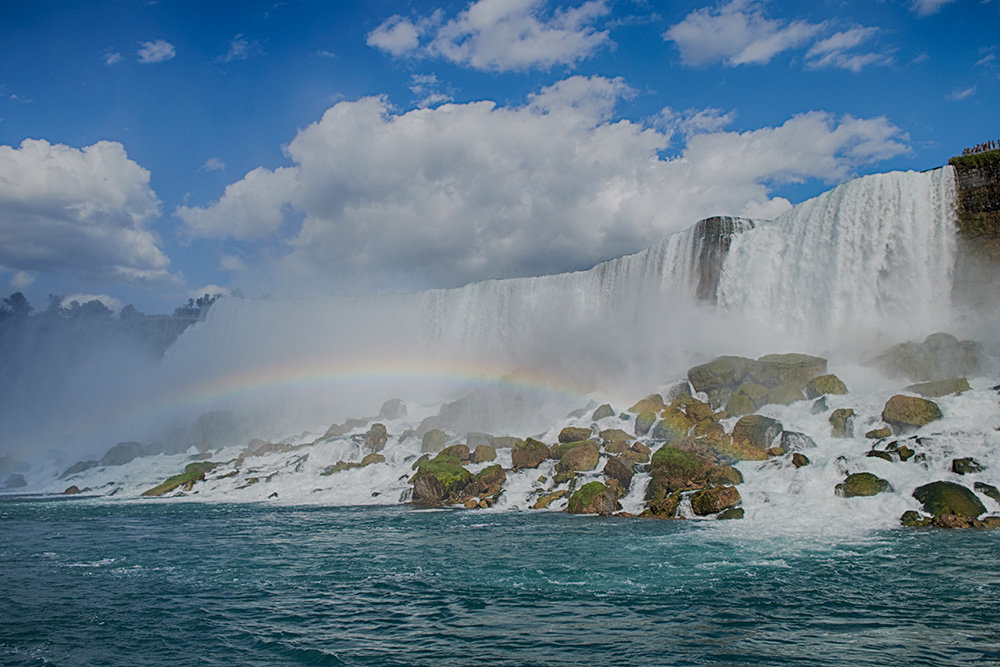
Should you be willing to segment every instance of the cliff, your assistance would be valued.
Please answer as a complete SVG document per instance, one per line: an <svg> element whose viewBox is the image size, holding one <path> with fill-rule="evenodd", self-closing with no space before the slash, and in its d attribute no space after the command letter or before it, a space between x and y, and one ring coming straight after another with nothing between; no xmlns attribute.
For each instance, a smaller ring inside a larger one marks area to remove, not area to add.
<svg viewBox="0 0 1000 667"><path fill-rule="evenodd" d="M1000 149L952 158L948 163L955 168L958 200L957 212L958 244L955 270L954 291L956 301L973 305L982 305L987 294L1000 285Z"/></svg>

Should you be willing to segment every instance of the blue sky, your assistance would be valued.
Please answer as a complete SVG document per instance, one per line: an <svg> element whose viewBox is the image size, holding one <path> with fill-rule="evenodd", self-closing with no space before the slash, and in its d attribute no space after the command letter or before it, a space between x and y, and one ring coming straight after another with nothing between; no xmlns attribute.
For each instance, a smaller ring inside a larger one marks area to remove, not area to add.
<svg viewBox="0 0 1000 667"><path fill-rule="evenodd" d="M212 2L99 0L92 2L6 2L0 8L0 282L43 307L47 294L100 295L155 313L208 289L238 289L247 296L372 292L456 286L474 280L580 269L606 258L641 249L709 214L771 216L850 177L879 171L935 168L968 145L1000 137L1000 1L918 0L783 2L706 2L489 0L454 2Z"/></svg>

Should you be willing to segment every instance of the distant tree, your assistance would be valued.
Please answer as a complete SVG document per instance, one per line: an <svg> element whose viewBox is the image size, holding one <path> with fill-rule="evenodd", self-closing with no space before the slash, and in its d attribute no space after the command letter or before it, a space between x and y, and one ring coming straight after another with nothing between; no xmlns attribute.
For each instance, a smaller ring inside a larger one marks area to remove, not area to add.
<svg viewBox="0 0 1000 667"><path fill-rule="evenodd" d="M223 295L219 294L205 294L197 299L191 298L188 299L187 303L175 309L173 313L175 317L192 318L202 319L214 303Z"/></svg>
<svg viewBox="0 0 1000 667"><path fill-rule="evenodd" d="M122 320L136 320L144 318L146 316L141 312L132 304L128 304L120 310L119 318Z"/></svg>
<svg viewBox="0 0 1000 667"><path fill-rule="evenodd" d="M0 319L5 319L9 317L26 317L32 312L33 308L24 295L20 292L15 292L9 297L3 299L0 305Z"/></svg>
<svg viewBox="0 0 1000 667"><path fill-rule="evenodd" d="M99 300L94 299L84 303L76 301L71 302L68 307L61 309L66 316L74 318L110 318L114 312Z"/></svg>

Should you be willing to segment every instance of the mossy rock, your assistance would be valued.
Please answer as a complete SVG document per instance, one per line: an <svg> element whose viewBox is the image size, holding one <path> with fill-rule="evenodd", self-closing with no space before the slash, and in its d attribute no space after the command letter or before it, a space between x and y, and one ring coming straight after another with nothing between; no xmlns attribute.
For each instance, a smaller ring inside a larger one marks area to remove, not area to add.
<svg viewBox="0 0 1000 667"><path fill-rule="evenodd" d="M506 473L498 463L485 468L478 473L474 475L465 490L466 495L478 497L482 499L495 499L502 491L503 485L506 480Z"/></svg>
<svg viewBox="0 0 1000 667"><path fill-rule="evenodd" d="M873 429L865 433L865 437L869 439L882 439L889 438L893 434L891 428L887 427L879 427L881 428Z"/></svg>
<svg viewBox="0 0 1000 667"><path fill-rule="evenodd" d="M461 461L454 456L438 456L421 464L410 482L414 485L413 496L413 503L422 506L436 506L458 501L466 487L474 476L461 465Z"/></svg>
<svg viewBox="0 0 1000 667"><path fill-rule="evenodd" d="M591 419L594 421L599 421L602 419L615 416L615 412L610 404L605 403L598 407L592 415Z"/></svg>
<svg viewBox="0 0 1000 667"><path fill-rule="evenodd" d="M691 495L692 511L699 516L706 516L717 513L740 504L741 498L738 490L733 486L721 486L700 490Z"/></svg>
<svg viewBox="0 0 1000 667"><path fill-rule="evenodd" d="M666 406L662 395L653 393L637 402L627 410L631 413L637 413L650 412L657 413L663 410Z"/></svg>
<svg viewBox="0 0 1000 667"><path fill-rule="evenodd" d="M758 383L743 383L732 395L726 405L726 414L731 417L754 413L766 404L769 391L767 387Z"/></svg>
<svg viewBox="0 0 1000 667"><path fill-rule="evenodd" d="M582 472L592 470L597 467L600 459L599 448L591 442L586 442L577 446L568 449L561 457L556 467L558 472Z"/></svg>
<svg viewBox="0 0 1000 667"><path fill-rule="evenodd" d="M657 420L656 413L653 411L643 411L638 414L635 421L635 432L636 436L642 436L647 434Z"/></svg>
<svg viewBox="0 0 1000 667"><path fill-rule="evenodd" d="M835 490L836 495L844 498L859 497L868 497L892 490L891 484L887 481L871 473L863 472L848 475L844 482L836 485Z"/></svg>
<svg viewBox="0 0 1000 667"><path fill-rule="evenodd" d="M975 482L973 486L975 491L982 494L1000 504L1000 491L995 486L981 482Z"/></svg>
<svg viewBox="0 0 1000 667"><path fill-rule="evenodd" d="M761 357L748 366L747 373L754 381L769 388L774 388L785 383L792 383L800 387L804 385L812 378L826 373L827 361L822 358L804 354L789 353L787 354L772 354Z"/></svg>
<svg viewBox="0 0 1000 667"><path fill-rule="evenodd" d="M668 409L663 412L661 420L656 423L652 430L651 435L654 439L670 441L686 436L694 425L692 421L682 412L676 409L672 410Z"/></svg>
<svg viewBox="0 0 1000 667"><path fill-rule="evenodd" d="M684 401L677 401L674 403L683 408L684 414L693 422L700 422L712 419L713 415L712 407L709 404L691 397L686 397Z"/></svg>
<svg viewBox="0 0 1000 667"><path fill-rule="evenodd" d="M742 474L739 470L732 466L725 465L715 467L709 474L706 481L712 486L735 486L743 483L744 479Z"/></svg>
<svg viewBox="0 0 1000 667"><path fill-rule="evenodd" d="M568 489L562 489L540 496L531 507L533 509L547 509L551 503L569 494Z"/></svg>
<svg viewBox="0 0 1000 667"><path fill-rule="evenodd" d="M606 429L599 432L599 434L603 444L608 445L614 442L623 441L629 441L634 440L634 436L620 429Z"/></svg>
<svg viewBox="0 0 1000 667"><path fill-rule="evenodd" d="M973 491L959 484L945 481L938 481L918 487L914 490L912 496L921 503L925 512L935 516L945 514L974 518L986 512L986 508Z"/></svg>
<svg viewBox="0 0 1000 667"><path fill-rule="evenodd" d="M807 466L811 463L809 458L803 454L795 451L792 455L792 463L795 468L799 468Z"/></svg>
<svg viewBox="0 0 1000 667"><path fill-rule="evenodd" d="M873 450L866 452L866 457L873 458L879 458L889 462L894 462L899 460L898 453L889 451L879 450Z"/></svg>
<svg viewBox="0 0 1000 667"><path fill-rule="evenodd" d="M771 390L767 395L766 400L768 404L781 405L788 405L794 402L807 399L805 395L796 383L786 382Z"/></svg>
<svg viewBox="0 0 1000 667"><path fill-rule="evenodd" d="M666 444L653 453L651 460L651 473L653 477L661 479L671 491L676 491L700 488L706 485L709 475L716 466L714 462L703 456Z"/></svg>
<svg viewBox="0 0 1000 667"><path fill-rule="evenodd" d="M630 460L614 457L608 460L603 469L602 473L608 481L609 488L616 487L619 497L624 495L629 491L634 473Z"/></svg>
<svg viewBox="0 0 1000 667"><path fill-rule="evenodd" d="M783 430L781 423L773 419L758 415L747 415L740 418L734 427L732 434L732 445L733 455L742 460L767 460L766 451L774 440Z"/></svg>
<svg viewBox="0 0 1000 667"><path fill-rule="evenodd" d="M477 446L472 454L471 459L472 463L480 463L492 461L496 459L496 449L492 446L483 444Z"/></svg>
<svg viewBox="0 0 1000 667"><path fill-rule="evenodd" d="M618 440L616 441L609 442L604 446L604 451L610 454L619 455L629 450L630 444L627 440Z"/></svg>
<svg viewBox="0 0 1000 667"><path fill-rule="evenodd" d="M549 455L549 448L543 443L532 438L528 438L520 442L512 449L512 465L515 470L530 468L537 468Z"/></svg>
<svg viewBox="0 0 1000 667"><path fill-rule="evenodd" d="M952 460L951 467L952 472L959 475L971 474L981 472L986 468L972 457L964 457Z"/></svg>
<svg viewBox="0 0 1000 667"><path fill-rule="evenodd" d="M381 454L376 452L372 452L364 456L358 467L366 467L374 464L383 463L386 461L385 456Z"/></svg>
<svg viewBox="0 0 1000 667"><path fill-rule="evenodd" d="M191 488L195 482L203 480L207 472L214 470L220 464L206 461L190 463L186 465L183 473L171 477L160 484L140 494L145 497L158 497L184 486L187 490Z"/></svg>
<svg viewBox="0 0 1000 667"><path fill-rule="evenodd" d="M813 399L829 394L836 394L840 395L849 393L846 385L834 374L825 374L813 378L808 381L805 386L805 393L808 398Z"/></svg>
<svg viewBox="0 0 1000 667"><path fill-rule="evenodd" d="M421 452L435 453L439 452L443 449L450 438L447 433L439 429L431 429L422 436Z"/></svg>
<svg viewBox="0 0 1000 667"><path fill-rule="evenodd" d="M726 388L733 389L740 385L752 360L744 357L734 356L721 356L708 363L693 367L688 372L688 380L695 391L709 393Z"/></svg>
<svg viewBox="0 0 1000 667"><path fill-rule="evenodd" d="M570 498L566 509L567 513L580 514L593 514L608 515L622 508L613 491L609 489L601 482L594 481L586 484L576 490Z"/></svg>
<svg viewBox="0 0 1000 667"><path fill-rule="evenodd" d="M468 462L471 458L469 447L464 444L457 444L445 448L440 451L439 456L450 456L458 459L463 462Z"/></svg>
<svg viewBox="0 0 1000 667"><path fill-rule="evenodd" d="M955 394L959 394L965 391L969 391L971 388L966 378L957 378L933 381L914 384L905 387L904 391L915 393L928 398L940 397Z"/></svg>
<svg viewBox="0 0 1000 667"><path fill-rule="evenodd" d="M559 461L570 449L584 445L592 445L599 448L599 443L595 440L580 440L554 444L549 451L549 458Z"/></svg>
<svg viewBox="0 0 1000 667"><path fill-rule="evenodd" d="M374 423L365 435L365 447L373 452L381 451L386 445L388 438L387 430L384 424L378 423Z"/></svg>
<svg viewBox="0 0 1000 667"><path fill-rule="evenodd" d="M647 486L645 494L646 509L642 512L642 516L661 518L675 518L682 498L680 493L672 489L663 477L652 477Z"/></svg>
<svg viewBox="0 0 1000 667"><path fill-rule="evenodd" d="M834 410L829 418L829 422L831 425L831 436L837 438L849 438L853 437L853 428L855 415L855 411L850 408L842 408Z"/></svg>
<svg viewBox="0 0 1000 667"><path fill-rule="evenodd" d="M718 520L730 520L743 519L745 515L743 507L734 507L725 510L718 514L716 518Z"/></svg>
<svg viewBox="0 0 1000 667"><path fill-rule="evenodd" d="M888 400L882 412L882 420L891 426L896 433L902 434L911 432L933 421L940 419L943 415L938 405L931 401L921 398L902 395L895 395Z"/></svg>
<svg viewBox="0 0 1000 667"><path fill-rule="evenodd" d="M904 512L900 519L901 526L917 528L930 526L932 522L931 517L924 517L918 512L913 510L909 510Z"/></svg>
<svg viewBox="0 0 1000 667"><path fill-rule="evenodd" d="M558 436L558 443L569 443L588 440L591 435L591 429L583 427L565 427L560 432Z"/></svg>

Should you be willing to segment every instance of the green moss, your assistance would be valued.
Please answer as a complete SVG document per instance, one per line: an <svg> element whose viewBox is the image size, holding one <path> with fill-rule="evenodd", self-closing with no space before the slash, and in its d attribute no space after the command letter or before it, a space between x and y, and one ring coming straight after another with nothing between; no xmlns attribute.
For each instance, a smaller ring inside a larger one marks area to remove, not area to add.
<svg viewBox="0 0 1000 667"><path fill-rule="evenodd" d="M219 464L212 462L195 462L187 465L184 472L178 475L172 476L160 484L142 493L141 496L152 497L158 497L170 492L184 485L191 484L204 479L206 473L214 469Z"/></svg>
<svg viewBox="0 0 1000 667"><path fill-rule="evenodd" d="M952 157L949 161L950 166L972 168L983 167L1000 164L1000 150L993 150L961 156Z"/></svg>
<svg viewBox="0 0 1000 667"><path fill-rule="evenodd" d="M849 475L843 483L836 485L835 490L836 495L844 498L873 496L883 492L887 492L892 490L890 483L886 480L882 479L871 473L864 472Z"/></svg>
<svg viewBox="0 0 1000 667"><path fill-rule="evenodd" d="M914 490L913 495L922 504L925 511L935 516L942 514L950 514L967 517L977 517L986 512L986 508L971 490L961 485L944 481L939 481L921 486Z"/></svg>

